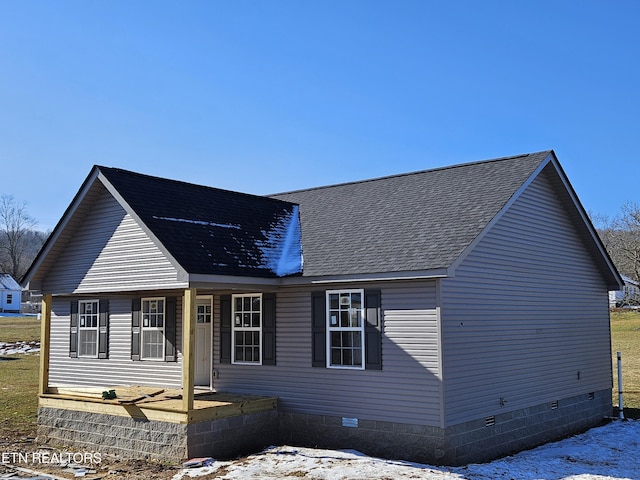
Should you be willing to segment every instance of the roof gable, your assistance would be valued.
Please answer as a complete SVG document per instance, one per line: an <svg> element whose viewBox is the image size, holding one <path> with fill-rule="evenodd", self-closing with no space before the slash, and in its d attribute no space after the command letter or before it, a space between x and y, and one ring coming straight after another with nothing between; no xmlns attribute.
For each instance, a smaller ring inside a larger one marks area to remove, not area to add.
<svg viewBox="0 0 640 480"><path fill-rule="evenodd" d="M351 275L385 272L426 272L447 274L446 270L455 262L547 158L551 152L536 153L345 184L279 194L272 197L297 203L300 207L305 257L304 276Z"/></svg>
<svg viewBox="0 0 640 480"><path fill-rule="evenodd" d="M149 176L115 168L97 167L106 186L149 231L185 271L191 274L263 277L267 278L298 274L302 271L302 256L297 205L278 200Z"/></svg>
<svg viewBox="0 0 640 480"><path fill-rule="evenodd" d="M84 207L88 212L63 247L57 250L55 258L42 280L42 290L53 294L74 293L88 293L114 291L134 291L147 288L183 288L188 285L185 274L176 267L175 260L165 254L149 236L136 220L132 218L104 186L98 180L93 186L94 194Z"/></svg>

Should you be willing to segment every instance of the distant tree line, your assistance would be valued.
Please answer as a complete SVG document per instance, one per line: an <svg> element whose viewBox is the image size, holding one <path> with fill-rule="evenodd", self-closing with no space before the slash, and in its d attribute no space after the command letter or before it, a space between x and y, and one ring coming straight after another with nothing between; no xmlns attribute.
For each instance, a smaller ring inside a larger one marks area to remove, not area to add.
<svg viewBox="0 0 640 480"><path fill-rule="evenodd" d="M640 283L640 206L633 202L627 202L622 206L619 214L613 218L601 215L591 215L592 220L603 243L619 272L635 281Z"/></svg>
<svg viewBox="0 0 640 480"><path fill-rule="evenodd" d="M0 272L10 274L16 281L20 281L39 251L47 237L49 233L37 230L37 221L28 214L26 203L17 201L12 195L0 195Z"/></svg>

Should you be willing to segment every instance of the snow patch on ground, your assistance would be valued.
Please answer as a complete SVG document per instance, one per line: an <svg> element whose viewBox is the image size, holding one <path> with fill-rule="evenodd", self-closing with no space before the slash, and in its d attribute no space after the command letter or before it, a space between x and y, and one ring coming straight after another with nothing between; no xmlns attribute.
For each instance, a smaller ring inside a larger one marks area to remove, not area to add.
<svg viewBox="0 0 640 480"><path fill-rule="evenodd" d="M491 479L548 480L640 480L640 421L629 420L614 422L579 435L485 464L472 464L462 467L437 467L421 464L368 457L354 450L340 451L293 447L289 446L271 447L257 454L236 461L216 462L212 466L181 470L172 480L181 480L215 473L225 480L307 478L333 480L423 479L428 480L487 480Z"/></svg>
<svg viewBox="0 0 640 480"><path fill-rule="evenodd" d="M0 356L6 355L21 354L25 354L36 353L40 351L40 342L32 341L30 342L20 341L18 342L0 342Z"/></svg>

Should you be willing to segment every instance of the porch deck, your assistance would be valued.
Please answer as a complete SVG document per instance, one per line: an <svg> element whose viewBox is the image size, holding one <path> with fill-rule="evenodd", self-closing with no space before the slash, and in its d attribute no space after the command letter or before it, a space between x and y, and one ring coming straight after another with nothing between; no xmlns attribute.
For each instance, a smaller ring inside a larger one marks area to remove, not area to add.
<svg viewBox="0 0 640 480"><path fill-rule="evenodd" d="M194 390L193 410L184 411L181 389L167 389L152 387L130 386L113 386L110 387L62 388L50 387L39 399L39 406L44 407L121 416L174 423L186 424L269 411L277 409L277 397L268 397L217 392L206 390ZM103 399L103 392L114 390L117 396L112 399Z"/></svg>

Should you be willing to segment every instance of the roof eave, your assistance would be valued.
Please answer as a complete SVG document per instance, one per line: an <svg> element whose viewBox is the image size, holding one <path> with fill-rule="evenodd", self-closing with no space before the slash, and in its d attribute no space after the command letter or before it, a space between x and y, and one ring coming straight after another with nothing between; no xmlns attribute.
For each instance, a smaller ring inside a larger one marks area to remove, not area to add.
<svg viewBox="0 0 640 480"><path fill-rule="evenodd" d="M621 276L607 251L589 217L578 198L578 197L562 167L554 154L551 159L551 163L554 167L557 174L557 178L562 184L570 199L575 212L588 232L588 239L591 240L591 247L587 246L588 249L593 251L596 255L595 260L601 268L602 273L606 280L607 287L611 290L618 290L622 289L624 285L624 281Z"/></svg>
<svg viewBox="0 0 640 480"><path fill-rule="evenodd" d="M357 283L381 281L416 280L442 278L451 276L451 271L444 267L425 270L407 271L343 274L316 276L286 277L281 279L282 285L328 284L329 283Z"/></svg>
<svg viewBox="0 0 640 480"><path fill-rule="evenodd" d="M249 288L276 287L280 286L281 278L275 278L257 277L247 276L208 274L188 274L188 283L191 288L209 288L225 290L230 290L239 289L246 290Z"/></svg>

